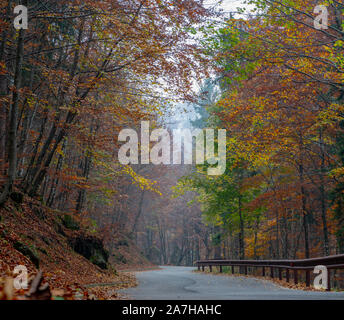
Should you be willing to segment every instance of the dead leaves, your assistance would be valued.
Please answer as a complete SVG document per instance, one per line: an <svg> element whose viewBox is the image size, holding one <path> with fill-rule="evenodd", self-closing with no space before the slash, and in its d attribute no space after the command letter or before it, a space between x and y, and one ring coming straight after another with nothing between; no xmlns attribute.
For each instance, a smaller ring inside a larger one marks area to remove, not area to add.
<svg viewBox="0 0 344 320"><path fill-rule="evenodd" d="M43 274L40 270L36 276L32 276L29 280L30 285L28 290L22 290L24 289L16 290L14 287L14 278L11 276L7 276L3 278L0 278L0 300L50 300L51 296L50 287L49 289L49 284L43 281Z"/></svg>
<svg viewBox="0 0 344 320"><path fill-rule="evenodd" d="M135 285L135 279L121 273L117 274L114 269L102 271L87 259L76 253L67 244L67 238L59 233L56 227L56 219L54 214L41 207L45 219L40 219L34 211L39 204L24 201L20 210L12 206L12 202L8 202L8 208L0 208L0 214L3 218L0 224L0 299L7 300L85 300L108 299L118 299L115 292L122 287ZM40 267L42 272L40 274L29 259L13 247L13 242L20 241L36 249L40 259ZM29 278L29 290L14 290L13 281L16 276L12 272L17 265L23 265L27 267ZM128 260L134 261L138 254L133 250L128 253ZM100 286L86 287L90 284L110 284L115 284L110 287Z"/></svg>

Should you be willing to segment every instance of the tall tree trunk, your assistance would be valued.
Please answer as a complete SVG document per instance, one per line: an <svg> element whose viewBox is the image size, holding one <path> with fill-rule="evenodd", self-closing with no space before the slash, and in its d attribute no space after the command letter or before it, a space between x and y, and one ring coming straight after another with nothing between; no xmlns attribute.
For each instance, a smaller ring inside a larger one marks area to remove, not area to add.
<svg viewBox="0 0 344 320"><path fill-rule="evenodd" d="M320 183L320 194L321 210L321 214L323 227L323 231L324 243L323 242L324 255L327 256L330 254L329 245L329 240L327 222L326 202L325 185L324 176L326 172L325 163L325 155L323 142L322 133L322 129L320 129L319 134L319 140L321 151L321 162Z"/></svg>
<svg viewBox="0 0 344 320"><path fill-rule="evenodd" d="M36 141L35 140L34 148L29 164L28 164L26 172L23 178L22 185L22 189L26 191L29 186L29 180L30 182L33 174L33 167L38 153L39 147L43 137L44 133L45 126L47 122L48 119L47 114L42 120L39 135Z"/></svg>
<svg viewBox="0 0 344 320"><path fill-rule="evenodd" d="M6 157L6 143L7 129L6 131L7 123L7 106L5 102L5 98L8 94L8 74L0 74L0 97L1 101L0 108L0 175L5 175L6 173L5 167ZM5 62L5 56L6 44L8 36L8 28L4 28L1 36L0 49L0 62ZM9 21L10 17L10 13L12 1L9 0L7 6L6 13L4 19L5 21Z"/></svg>
<svg viewBox="0 0 344 320"><path fill-rule="evenodd" d="M136 242L137 240L137 230L139 219L142 213L143 209L144 196L145 192L146 191L142 190L140 199L138 209L138 211L135 217L135 218L132 230L135 237Z"/></svg>
<svg viewBox="0 0 344 320"><path fill-rule="evenodd" d="M89 176L91 165L92 160L91 156L91 152L87 149L86 148L84 159L84 163L82 175L85 179L85 182L87 182L89 178ZM87 190L83 189L79 191L76 208L76 212L79 213L82 211L84 204L86 200L86 191ZM93 124L91 124L90 129L90 135L92 135L93 131ZM87 147L90 148L90 142ZM96 132L97 130L99 128L96 128Z"/></svg>
<svg viewBox="0 0 344 320"><path fill-rule="evenodd" d="M288 221L287 212L285 211L282 219L283 235L283 242L282 247L283 255L283 259L288 259L289 255L288 256L289 244L288 236L289 238L288 225Z"/></svg>
<svg viewBox="0 0 344 320"><path fill-rule="evenodd" d="M14 87L11 106L10 111L9 128L8 139L8 153L9 167L7 177L7 181L5 187L0 196L0 205L4 204L12 190L15 181L17 170L17 131L18 113L18 109L20 97L20 93L22 78L22 70L24 47L24 30L20 29L18 35L17 46L16 59L14 81Z"/></svg>
<svg viewBox="0 0 344 320"><path fill-rule="evenodd" d="M254 234L254 259L257 260L258 258L257 251L258 237L258 233L260 221L259 216L257 216L256 219Z"/></svg>
<svg viewBox="0 0 344 320"><path fill-rule="evenodd" d="M219 240L220 236L220 228L216 226L215 228L214 226L214 230L213 232L216 236L216 241L214 249L214 259L221 259L221 241Z"/></svg>
<svg viewBox="0 0 344 320"><path fill-rule="evenodd" d="M276 225L276 259L279 259L280 257L280 246L279 229L279 213L277 208L275 208Z"/></svg>
<svg viewBox="0 0 344 320"><path fill-rule="evenodd" d="M32 179L30 187L26 190L30 196L35 196L46 174L48 168L59 145L65 136L67 132L63 126L58 132L58 124L61 118L61 113L60 106L63 105L65 99L65 95L68 90L68 84L59 90L59 97L57 105L57 110L53 125L38 157L34 168L32 171ZM75 77L80 57L80 49L82 38L84 25L82 24L81 28L78 35L78 45L75 51L72 65L69 77L69 81L72 82ZM63 125L68 125L72 123L76 115L75 112L69 111L68 112ZM53 142L55 137L55 142Z"/></svg>
<svg viewBox="0 0 344 320"><path fill-rule="evenodd" d="M48 207L52 207L53 206L56 194L56 190L58 186L59 182L59 178L58 175L62 168L64 158L62 154L60 154L58 158L58 161L55 172L56 176L55 179L52 180L51 188L49 196L47 200L47 205ZM66 146L66 140L64 140L62 148L62 152L63 154Z"/></svg>
<svg viewBox="0 0 344 320"><path fill-rule="evenodd" d="M238 200L239 222L240 224L239 241L239 248L240 260L244 260L245 258L244 238L244 220L242 214L242 197L243 196L239 195Z"/></svg>
<svg viewBox="0 0 344 320"><path fill-rule="evenodd" d="M86 191L87 190L83 189L79 191L78 196L76 208L76 212L79 213L82 211L86 198ZM89 155L86 155L84 158L84 163L85 161L83 168L83 177L84 177L86 182L88 181L91 163L91 159Z"/></svg>
<svg viewBox="0 0 344 320"><path fill-rule="evenodd" d="M309 232L308 217L306 205L307 200L306 197L305 185L304 176L303 150L303 140L302 133L300 133L299 152L300 152L299 167L299 181L300 185L301 201L301 211L303 219L304 242L305 248L305 257L307 260L310 256L309 241Z"/></svg>
<svg viewBox="0 0 344 320"><path fill-rule="evenodd" d="M304 185L303 167L302 163L299 167L300 180L301 188L301 194L302 208L301 208L303 220L304 239L305 249L305 257L307 260L310 256L309 243L309 237L308 218L306 206L306 197Z"/></svg>

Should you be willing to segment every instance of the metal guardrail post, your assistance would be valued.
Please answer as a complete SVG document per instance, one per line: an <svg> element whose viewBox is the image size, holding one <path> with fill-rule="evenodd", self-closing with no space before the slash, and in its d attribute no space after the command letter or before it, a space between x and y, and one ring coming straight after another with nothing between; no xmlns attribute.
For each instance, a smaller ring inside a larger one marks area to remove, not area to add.
<svg viewBox="0 0 344 320"><path fill-rule="evenodd" d="M306 270L306 286L309 287L310 287L310 271L308 270Z"/></svg>
<svg viewBox="0 0 344 320"><path fill-rule="evenodd" d="M298 284L298 270L294 269L294 284Z"/></svg>

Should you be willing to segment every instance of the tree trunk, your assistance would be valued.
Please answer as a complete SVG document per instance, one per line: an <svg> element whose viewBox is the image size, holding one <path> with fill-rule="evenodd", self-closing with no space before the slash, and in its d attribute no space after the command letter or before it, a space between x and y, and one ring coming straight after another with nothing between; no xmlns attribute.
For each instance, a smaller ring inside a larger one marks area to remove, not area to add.
<svg viewBox="0 0 344 320"><path fill-rule="evenodd" d="M327 222L326 202L325 185L324 176L326 172L325 167L325 155L322 136L322 130L320 129L319 135L319 139L321 151L321 162L320 183L320 193L321 211L321 215L323 227L323 231L324 243L323 242L324 255L327 256L330 254L329 247L329 240Z"/></svg>
<svg viewBox="0 0 344 320"><path fill-rule="evenodd" d="M135 218L132 230L133 230L133 234L135 235L136 242L137 240L137 228L140 216L141 216L143 207L144 197L145 192L146 191L142 190L140 199L138 209L138 211L135 217Z"/></svg>
<svg viewBox="0 0 344 320"><path fill-rule="evenodd" d="M305 248L305 257L307 260L310 256L309 241L308 217L306 205L306 194L304 182L304 174L303 153L303 141L302 132L300 135L299 150L300 154L299 165L299 178L301 197L301 211L303 219L304 242Z"/></svg>
<svg viewBox="0 0 344 320"><path fill-rule="evenodd" d="M289 255L288 254L289 246L289 242L288 238L289 234L288 229L288 221L287 212L285 212L282 219L283 233L283 242L282 246L283 254L283 259L288 259Z"/></svg>
<svg viewBox="0 0 344 320"><path fill-rule="evenodd" d="M58 186L59 182L59 180L58 175L61 170L63 163L63 159L64 161L62 154L60 154L58 158L58 161L55 172L56 176L55 179L52 180L51 188L49 196L47 200L47 205L48 207L52 207L53 206L56 194L56 190ZM65 140L62 147L62 153L64 152L66 144L66 140Z"/></svg>
<svg viewBox="0 0 344 320"><path fill-rule="evenodd" d="M80 213L82 211L86 198L86 191L87 190L83 189L79 191L78 196L76 208L76 212ZM91 159L89 155L86 155L84 160L85 160L83 171L83 177L84 177L86 181L88 181L91 163Z"/></svg>
<svg viewBox="0 0 344 320"><path fill-rule="evenodd" d="M24 31L22 28L19 32L17 43L16 61L14 81L14 88L11 107L10 110L9 128L8 139L8 153L9 167L7 177L7 181L5 187L0 196L0 205L4 204L12 190L15 181L17 170L17 131L18 113L18 109L20 97L20 93L22 77L22 70L24 47Z"/></svg>
<svg viewBox="0 0 344 320"><path fill-rule="evenodd" d="M238 200L238 207L240 224L239 241L239 248L240 260L244 260L245 258L244 238L244 222L242 214L242 199L241 195L239 195Z"/></svg>
<svg viewBox="0 0 344 320"><path fill-rule="evenodd" d="M279 213L277 208L275 208L276 225L276 259L279 259L280 257L280 246L279 229Z"/></svg>
<svg viewBox="0 0 344 320"><path fill-rule="evenodd" d="M7 106L3 100L0 105L0 176L6 175L5 165L6 161L6 145L7 129L6 131L7 123ZM3 99L8 95L8 78L7 74L0 74L0 99ZM6 43L8 36L8 28L4 28L1 38L0 47L0 62L4 62L5 58ZM10 18L10 13L12 0L8 1L6 16L4 18L5 21L8 21Z"/></svg>
<svg viewBox="0 0 344 320"><path fill-rule="evenodd" d="M309 239L308 220L306 206L306 197L304 185L303 170L303 165L300 165L299 168L300 178L301 190L302 210L301 208L303 220L304 239L305 247L305 257L307 260L310 256L309 247Z"/></svg>

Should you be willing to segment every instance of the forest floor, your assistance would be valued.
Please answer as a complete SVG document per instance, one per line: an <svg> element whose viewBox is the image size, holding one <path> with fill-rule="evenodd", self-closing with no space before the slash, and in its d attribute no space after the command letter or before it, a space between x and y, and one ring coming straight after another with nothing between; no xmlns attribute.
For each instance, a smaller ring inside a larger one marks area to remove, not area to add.
<svg viewBox="0 0 344 320"><path fill-rule="evenodd" d="M66 221L60 213L43 208L39 202L31 199L26 199L20 204L12 200L8 201L5 207L0 209L0 299L30 299L27 295L27 290L16 291L13 287L13 279L17 276L12 273L17 265L24 265L28 271L28 277L32 283L39 270L41 270L44 278L40 285L40 289L36 288L36 292L31 295L32 299L86 299L118 299L117 290L123 288L131 287L136 285L135 276L129 272L117 272L121 269L128 269L137 270L139 265L141 269L154 267L142 257L138 257L139 250L130 243L125 243L124 248L119 248L118 252L112 253L107 257L101 241L96 234L81 225L75 226L71 220ZM76 252L72 244L78 239L76 247L87 252L94 249L95 255L87 258ZM117 261L119 255L122 261L117 265L112 261ZM49 285L48 294L44 287L44 283ZM109 260L104 268L104 260Z"/></svg>

